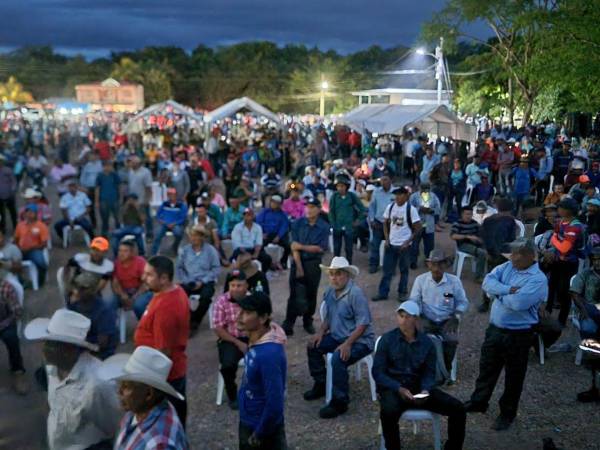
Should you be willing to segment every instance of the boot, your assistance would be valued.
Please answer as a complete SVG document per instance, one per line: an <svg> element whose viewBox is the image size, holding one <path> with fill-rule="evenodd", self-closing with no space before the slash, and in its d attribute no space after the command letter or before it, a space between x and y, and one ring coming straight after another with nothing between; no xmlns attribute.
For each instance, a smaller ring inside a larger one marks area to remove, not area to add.
<svg viewBox="0 0 600 450"><path fill-rule="evenodd" d="M306 401L310 401L318 399L324 397L326 393L326 390L325 383L317 382L315 382L313 388L310 390L305 392L303 396Z"/></svg>

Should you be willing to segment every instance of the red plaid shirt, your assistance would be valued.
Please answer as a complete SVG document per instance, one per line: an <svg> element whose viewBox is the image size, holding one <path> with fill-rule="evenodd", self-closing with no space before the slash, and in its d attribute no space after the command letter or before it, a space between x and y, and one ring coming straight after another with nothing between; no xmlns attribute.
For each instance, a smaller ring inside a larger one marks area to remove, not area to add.
<svg viewBox="0 0 600 450"><path fill-rule="evenodd" d="M218 297L214 305L212 313L213 328L219 327L224 328L231 336L238 338L244 335L242 332L238 330L236 324L238 315L241 309L237 303L231 299L230 293L226 292Z"/></svg>
<svg viewBox="0 0 600 450"><path fill-rule="evenodd" d="M18 298L17 292L11 283L2 279L0 282L0 331L2 331L22 316L23 310Z"/></svg>

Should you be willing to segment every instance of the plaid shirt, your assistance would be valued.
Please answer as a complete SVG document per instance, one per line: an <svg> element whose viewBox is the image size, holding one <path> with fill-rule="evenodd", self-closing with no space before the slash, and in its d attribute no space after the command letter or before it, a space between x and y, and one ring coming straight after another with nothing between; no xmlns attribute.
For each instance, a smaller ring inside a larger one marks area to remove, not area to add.
<svg viewBox="0 0 600 450"><path fill-rule="evenodd" d="M122 420L120 430L117 436L114 448L116 450L187 450L189 447L185 433L174 408L166 399L160 404L154 407L145 419L140 423L137 422L133 413L128 411Z"/></svg>
<svg viewBox="0 0 600 450"><path fill-rule="evenodd" d="M226 292L218 297L214 305L212 318L213 328L219 327L223 328L231 335L236 338L243 336L243 333L237 329L236 323L240 308L238 304L231 300L230 292Z"/></svg>
<svg viewBox="0 0 600 450"><path fill-rule="evenodd" d="M0 331L2 331L22 316L23 308L18 299L17 293L12 284L7 281L3 280L0 283Z"/></svg>

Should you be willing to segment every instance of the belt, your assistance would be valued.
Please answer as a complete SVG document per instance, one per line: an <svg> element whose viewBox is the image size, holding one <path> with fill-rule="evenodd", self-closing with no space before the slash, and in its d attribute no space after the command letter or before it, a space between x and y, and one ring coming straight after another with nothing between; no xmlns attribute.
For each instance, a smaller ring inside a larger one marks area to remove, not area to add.
<svg viewBox="0 0 600 450"><path fill-rule="evenodd" d="M533 329L530 327L531 328L521 329L515 329L501 328L496 326L492 324L489 324L489 328L504 334L524 334L533 333Z"/></svg>

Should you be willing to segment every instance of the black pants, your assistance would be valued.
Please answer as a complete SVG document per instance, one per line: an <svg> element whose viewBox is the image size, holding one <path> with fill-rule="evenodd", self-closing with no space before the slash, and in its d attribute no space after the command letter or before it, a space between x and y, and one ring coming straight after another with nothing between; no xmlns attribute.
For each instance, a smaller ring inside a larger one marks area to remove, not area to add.
<svg viewBox="0 0 600 450"><path fill-rule="evenodd" d="M285 322L287 326L293 327L298 316L302 316L304 325L312 324L313 318L316 308L317 297L321 276L321 270L319 266L321 262L320 258L316 258L311 260L302 262L304 273L304 277L300 278L296 278L296 265L293 261L289 277L290 295L287 306Z"/></svg>
<svg viewBox="0 0 600 450"><path fill-rule="evenodd" d="M0 199L0 215L1 219L0 228L4 234L6 233L7 219L6 212L7 208L12 222L13 229L15 229L17 224L17 214L15 200L14 196L7 199Z"/></svg>
<svg viewBox="0 0 600 450"><path fill-rule="evenodd" d="M399 419L404 412L409 409L424 409L448 417L448 440L445 446L445 450L457 450L462 449L465 435L466 415L462 402L455 398L436 388L430 390L430 394L423 404L416 406L414 404L405 402L400 396L398 392L387 390L380 392L380 416L385 446L386 450L398 450L402 447L400 445L399 426Z"/></svg>
<svg viewBox="0 0 600 450"><path fill-rule="evenodd" d="M527 371L528 357L534 334L532 330L512 330L502 329L490 324L486 332L484 341L481 350L479 369L479 375L477 379L475 389L471 396L471 402L486 408L491 397L500 374L504 367L505 373L505 389L499 401L501 414L512 420L516 415L525 377Z"/></svg>
<svg viewBox="0 0 600 450"><path fill-rule="evenodd" d="M89 215L91 222L92 228L95 230L97 227L96 206L94 189L90 188L86 188L86 194L91 202Z"/></svg>
<svg viewBox="0 0 600 450"><path fill-rule="evenodd" d="M569 262L557 260L552 263L549 270L548 301L546 307L547 311L552 312L555 303L560 304L560 309L558 319L561 325L565 326L571 307L571 297L569 293L570 281L571 277L577 273L578 269L578 261Z"/></svg>
<svg viewBox="0 0 600 450"><path fill-rule="evenodd" d="M235 345L230 342L219 340L217 344L219 357L220 368L220 372L223 377L226 391L229 400L234 400L237 396L236 376L239 362L244 356L244 355ZM239 340L247 343L249 338L240 336Z"/></svg>
<svg viewBox="0 0 600 450"><path fill-rule="evenodd" d="M344 247L346 258L350 264L352 264L353 248L355 237L354 231L352 227L343 230L341 229L333 229L333 236L334 256L341 256L342 252L342 239L344 242Z"/></svg>
<svg viewBox="0 0 600 450"><path fill-rule="evenodd" d="M186 424L187 413L186 386L186 376L173 380L167 382L179 393L184 396L184 400L168 395L167 397L175 409L182 424L185 430Z"/></svg>
<svg viewBox="0 0 600 450"><path fill-rule="evenodd" d="M452 362L456 353L458 344L458 337L456 333L452 334L448 334L444 332L443 328L448 320L440 322L435 322L425 317L424 316L421 320L423 331L428 334L433 334L442 338L443 357L447 371L450 372L452 366Z"/></svg>
<svg viewBox="0 0 600 450"><path fill-rule="evenodd" d="M5 344L8 351L9 361L9 367L12 372L16 372L25 371L21 354L16 322L14 322L6 328L0 331L0 340Z"/></svg>
<svg viewBox="0 0 600 450"><path fill-rule="evenodd" d="M200 289L193 289L193 283L181 285L188 296L195 295L200 295L198 308L194 311L191 311L190 317L190 321L193 328L197 328L201 323L209 308L215 291L215 283L213 282L203 283Z"/></svg>
<svg viewBox="0 0 600 450"><path fill-rule="evenodd" d="M248 441L254 430L240 422L239 425L239 450L287 450L287 445L284 424L279 425L273 433L268 436L261 439L261 445L257 447L250 446Z"/></svg>

